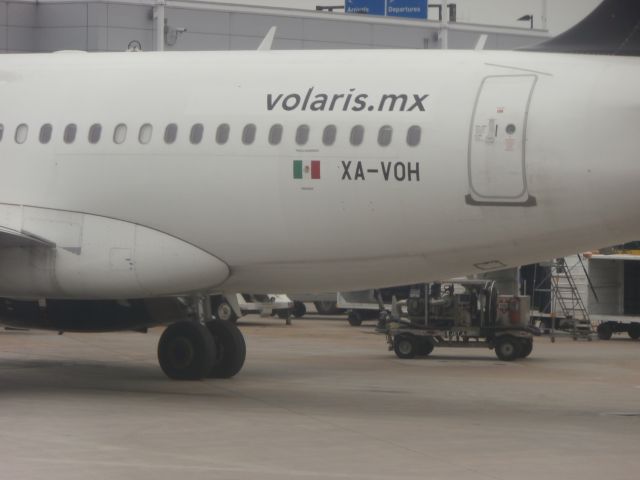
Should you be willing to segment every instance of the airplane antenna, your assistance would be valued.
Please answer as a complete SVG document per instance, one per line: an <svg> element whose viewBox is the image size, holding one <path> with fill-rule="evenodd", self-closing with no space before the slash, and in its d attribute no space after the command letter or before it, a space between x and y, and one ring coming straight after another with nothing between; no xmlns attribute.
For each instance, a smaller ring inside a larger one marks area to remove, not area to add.
<svg viewBox="0 0 640 480"><path fill-rule="evenodd" d="M486 44L488 38L488 34L484 34L480 35L476 44L474 50L483 50Z"/></svg>
<svg viewBox="0 0 640 480"><path fill-rule="evenodd" d="M257 49L257 50L262 51L267 51L272 49L272 46L274 39L277 27L276 26L272 26L262 41Z"/></svg>

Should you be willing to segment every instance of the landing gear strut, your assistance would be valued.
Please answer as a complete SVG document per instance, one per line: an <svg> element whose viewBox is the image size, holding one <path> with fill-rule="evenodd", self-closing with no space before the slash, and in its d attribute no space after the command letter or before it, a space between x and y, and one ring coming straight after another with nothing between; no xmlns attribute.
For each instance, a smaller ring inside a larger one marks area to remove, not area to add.
<svg viewBox="0 0 640 480"><path fill-rule="evenodd" d="M198 380L206 377L219 378L230 378L234 376L242 369L246 356L246 345L242 334L236 325L228 321L212 319L211 311L208 297L202 296L192 298L191 306L195 314L195 319L181 321L170 325L163 333L158 344L158 359L162 370L170 378L178 380Z"/></svg>

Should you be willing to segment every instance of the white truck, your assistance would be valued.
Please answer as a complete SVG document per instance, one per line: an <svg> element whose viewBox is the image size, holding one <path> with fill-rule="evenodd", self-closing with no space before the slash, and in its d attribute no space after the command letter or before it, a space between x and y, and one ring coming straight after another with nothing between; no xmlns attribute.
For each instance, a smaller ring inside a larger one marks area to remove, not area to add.
<svg viewBox="0 0 640 480"><path fill-rule="evenodd" d="M281 318L286 320L288 325L293 312L294 303L287 295L281 294L258 294L237 293L233 294L214 295L210 296L211 307L213 315L218 319L236 323L239 318L250 313L255 313L265 317L276 315Z"/></svg>

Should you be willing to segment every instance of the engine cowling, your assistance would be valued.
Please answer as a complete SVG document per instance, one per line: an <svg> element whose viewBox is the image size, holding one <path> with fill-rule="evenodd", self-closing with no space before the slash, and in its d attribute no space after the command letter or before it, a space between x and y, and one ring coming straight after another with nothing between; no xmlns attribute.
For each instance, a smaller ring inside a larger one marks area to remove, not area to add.
<svg viewBox="0 0 640 480"><path fill-rule="evenodd" d="M93 215L27 207L0 205L0 226L43 240L43 246L26 246L0 248L0 296L14 298L101 299L120 299L158 297L207 290L221 284L229 275L228 266L219 259L195 246L165 233L128 222Z"/></svg>

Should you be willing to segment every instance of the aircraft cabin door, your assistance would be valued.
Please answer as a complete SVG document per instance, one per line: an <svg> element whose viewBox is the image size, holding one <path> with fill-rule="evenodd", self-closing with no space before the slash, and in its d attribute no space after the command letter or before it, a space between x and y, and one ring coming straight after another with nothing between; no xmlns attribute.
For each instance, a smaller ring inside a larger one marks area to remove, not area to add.
<svg viewBox="0 0 640 480"><path fill-rule="evenodd" d="M526 168L526 130L529 105L537 77L533 75L514 75L512 76L488 76L482 82L477 98L471 125L468 159L469 193L466 197L467 203L473 205L514 206L536 206L536 199L530 196L527 189Z"/></svg>

